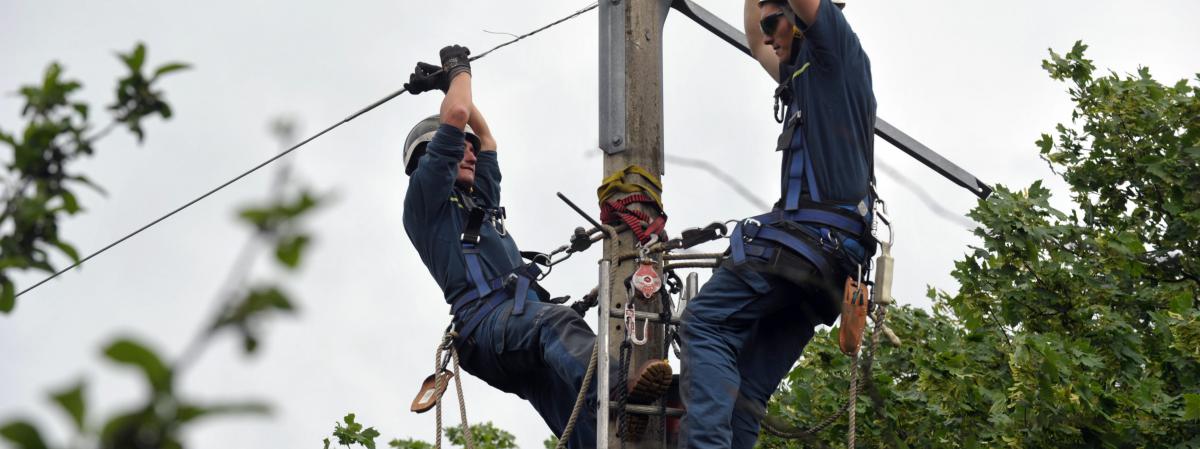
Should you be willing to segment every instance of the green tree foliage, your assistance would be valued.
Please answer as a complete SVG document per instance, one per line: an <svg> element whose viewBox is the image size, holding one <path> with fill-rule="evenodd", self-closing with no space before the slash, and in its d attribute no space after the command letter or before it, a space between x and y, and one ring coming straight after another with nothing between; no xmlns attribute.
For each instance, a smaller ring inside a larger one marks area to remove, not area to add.
<svg viewBox="0 0 1200 449"><path fill-rule="evenodd" d="M956 293L932 290L933 310L893 309L888 322L905 343L902 347L880 346L875 367L858 401L858 440L861 447L965 448L984 447L1159 447L1200 448L1200 313L1196 299L1200 289L1200 103L1200 87L1185 80L1169 86L1158 83L1144 67L1132 75L1098 74L1079 42L1065 56L1053 52L1043 65L1053 79L1067 83L1075 108L1070 125L1059 125L1054 136L1045 135L1036 143L1051 166L1069 185L1077 210L1061 211L1049 206L1050 192L1039 182L1019 191L1000 187L969 214L981 224L974 232L982 241L957 263L952 274L961 286ZM772 414L800 423L815 423L845 402L849 359L838 352L833 334L821 332L770 405ZM822 434L816 446L845 447L845 420ZM768 447L796 447L797 443L766 437L761 443Z"/></svg>
<svg viewBox="0 0 1200 449"><path fill-rule="evenodd" d="M73 447L93 447L101 449L182 449L181 432L189 425L202 418L234 414L267 414L268 406L255 401L197 402L176 390L175 377L196 362L213 337L226 330L240 335L245 353L253 354L258 346L260 324L271 314L292 312L295 307L278 280L246 280L261 246L272 248L278 266L285 271L296 271L312 238L300 224L322 201L305 189L292 187L282 174L277 177L269 200L245 207L238 215L253 231L224 285L216 312L179 357L169 361L149 345L136 338L120 337L104 346L102 353L107 360L140 373L146 387L145 401L106 418L94 419L88 414L86 384L83 380L49 396L70 421L76 434ZM68 209L33 210L12 204L33 201L48 204L69 204L78 212L72 193L61 186L64 180L85 181L82 176L53 177L63 173L63 164L83 144L89 149L95 138L78 138L90 125L55 119L60 112L47 112L68 104L66 97L79 83L58 81L59 69L53 64L41 89L25 88L22 92L36 112L22 142L5 135L5 141L20 151L37 153L32 158L58 158L56 168L34 174L23 168L17 169L18 180L33 187L12 190L4 220L8 220L10 209L18 225L0 239L4 251L0 270L31 267L52 272L41 245L52 244L77 259L73 249L57 240L57 232L29 234L20 217L28 214L52 230L58 213ZM184 64L175 63L159 67L149 79L139 74L146 52L140 44L132 53L120 57L135 74L119 81L118 103L111 107L118 120L113 124L124 124L141 139L140 121L152 115L170 116L170 108L152 86L159 76L185 68ZM27 420L17 419L0 423L0 438L20 449L44 449L62 447L46 441L37 426ZM86 105L72 103L72 110L86 119ZM10 311L12 286L4 277L7 306ZM25 252L10 252L14 241L32 242L30 246L16 248ZM72 136L71 146L60 146L65 134ZM37 130L46 126L59 126L55 132Z"/></svg>
<svg viewBox="0 0 1200 449"><path fill-rule="evenodd" d="M372 427L366 427L362 424L357 422L354 413L349 413L343 419L343 423L335 423L335 428L332 434L336 439L337 444L350 448L354 444L369 449L376 449L375 439L379 437L380 433ZM504 430L497 428L491 422L469 425L475 448L482 449L516 449L515 436ZM425 441L410 439L393 439L388 442L389 447L399 449L432 449L434 445ZM462 425L445 428L446 437L452 445L459 447L466 447L466 441ZM329 449L331 444L330 438L323 439L324 449Z"/></svg>
<svg viewBox="0 0 1200 449"><path fill-rule="evenodd" d="M4 187L0 207L0 313L8 313L15 307L16 288L8 274L12 270L33 270L51 273L56 270L50 262L49 251L56 250L77 263L80 256L75 248L59 236L58 219L82 212L75 190L83 185L104 192L87 177L70 171L71 162L94 153L96 143L117 126L126 126L141 142L144 137L143 122L152 117L171 118L171 108L157 87L162 76L188 68L187 64L175 62L159 66L149 75L143 73L147 51L140 42L131 52L117 55L129 72L118 81L115 102L109 106L113 121L100 130L95 130L90 105L72 98L82 86L78 80L63 79L63 67L55 61L47 67L40 83L21 87L18 92L25 102L21 113L26 122L22 131L0 129L0 142L12 150L11 160L6 161L0 180Z"/></svg>

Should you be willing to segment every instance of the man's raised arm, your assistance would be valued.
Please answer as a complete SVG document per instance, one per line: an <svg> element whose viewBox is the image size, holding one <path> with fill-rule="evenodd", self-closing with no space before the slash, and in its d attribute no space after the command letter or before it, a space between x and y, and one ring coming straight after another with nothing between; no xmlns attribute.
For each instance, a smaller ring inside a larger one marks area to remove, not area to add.
<svg viewBox="0 0 1200 449"><path fill-rule="evenodd" d="M773 79L779 82L779 59L774 53L772 47L764 43L764 34L760 26L761 14L758 0L745 0L744 9L744 30L748 46L753 57L757 60Z"/></svg>
<svg viewBox="0 0 1200 449"><path fill-rule="evenodd" d="M817 19L820 6L821 6L821 0L788 0L789 4L799 19L809 26L812 26Z"/></svg>

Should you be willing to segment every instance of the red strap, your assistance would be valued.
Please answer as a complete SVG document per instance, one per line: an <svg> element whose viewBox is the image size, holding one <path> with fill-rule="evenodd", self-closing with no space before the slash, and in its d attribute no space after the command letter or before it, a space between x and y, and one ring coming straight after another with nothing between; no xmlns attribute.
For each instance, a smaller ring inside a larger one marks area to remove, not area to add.
<svg viewBox="0 0 1200 449"><path fill-rule="evenodd" d="M638 193L616 200L610 200L601 203L601 221L608 223L619 221L626 223L641 243L646 243L654 235L664 231L666 219L665 214L652 218L645 212L627 208L632 203L643 203L658 204L647 195Z"/></svg>

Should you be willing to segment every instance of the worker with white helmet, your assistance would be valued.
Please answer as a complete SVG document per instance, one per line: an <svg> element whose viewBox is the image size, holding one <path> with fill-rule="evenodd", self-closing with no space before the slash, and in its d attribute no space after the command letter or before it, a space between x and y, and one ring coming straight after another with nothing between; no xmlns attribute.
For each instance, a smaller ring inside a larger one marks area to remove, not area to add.
<svg viewBox="0 0 1200 449"><path fill-rule="evenodd" d="M457 45L441 49L441 66L419 63L405 88L413 95L436 89L446 92L439 114L420 121L411 131L404 146L405 173L411 175L404 203L403 220L406 233L443 293L454 319L455 344L463 369L499 389L528 400L557 437L564 430L581 386L595 341L595 335L578 313L568 307L547 302L549 295L536 283L541 271L536 263L522 263L522 255L510 231L504 226L505 210L500 205L501 174L497 157L497 144L486 121L473 102L469 50ZM671 382L671 367L660 359L643 365L629 381L629 401L636 403L650 403L663 394ZM568 443L571 448L595 447L595 408L585 406ZM405 298L412 306L425 307L426 298ZM612 363L612 379L618 378L618 363ZM591 403L595 403L594 381L589 387Z"/></svg>
<svg viewBox="0 0 1200 449"><path fill-rule="evenodd" d="M768 399L801 355L817 324L832 325L842 311L842 292L860 290L851 281L860 281L876 245L869 232L873 203L873 134L876 105L871 83L870 62L837 3L830 0L745 0L745 30L751 53L780 87L776 91L775 119L784 125L775 150L781 153L780 198L773 211L741 221L731 233L729 257L687 306L682 317L682 393L687 411L682 427L681 448L753 448ZM843 318L843 328L861 324Z"/></svg>

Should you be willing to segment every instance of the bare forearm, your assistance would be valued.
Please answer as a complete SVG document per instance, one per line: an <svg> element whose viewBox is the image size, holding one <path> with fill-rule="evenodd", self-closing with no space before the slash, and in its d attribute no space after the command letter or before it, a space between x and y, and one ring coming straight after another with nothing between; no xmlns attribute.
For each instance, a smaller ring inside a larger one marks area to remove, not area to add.
<svg viewBox="0 0 1200 449"><path fill-rule="evenodd" d="M481 146L481 151L496 151L497 145L493 135L483 115L476 106L472 104L468 123L480 140Z"/></svg>
<svg viewBox="0 0 1200 449"><path fill-rule="evenodd" d="M788 0L790 6L797 15L799 19L803 21L805 25L812 26L816 19L819 8L821 5L821 0Z"/></svg>
<svg viewBox="0 0 1200 449"><path fill-rule="evenodd" d="M744 30L748 46L751 50L752 54L756 57L762 46L763 40L763 34L759 25L760 15L760 11L757 0L745 0L744 9Z"/></svg>
<svg viewBox="0 0 1200 449"><path fill-rule="evenodd" d="M744 29L747 40L747 44L753 56L774 80L778 81L778 71L779 61L772 48L764 43L764 34L760 27L761 11L757 0L745 0L744 9Z"/></svg>
<svg viewBox="0 0 1200 449"><path fill-rule="evenodd" d="M454 126L463 130L470 120L472 110L474 109L471 88L471 75L467 73L462 73L452 79L446 95L442 102L440 111L442 123Z"/></svg>

